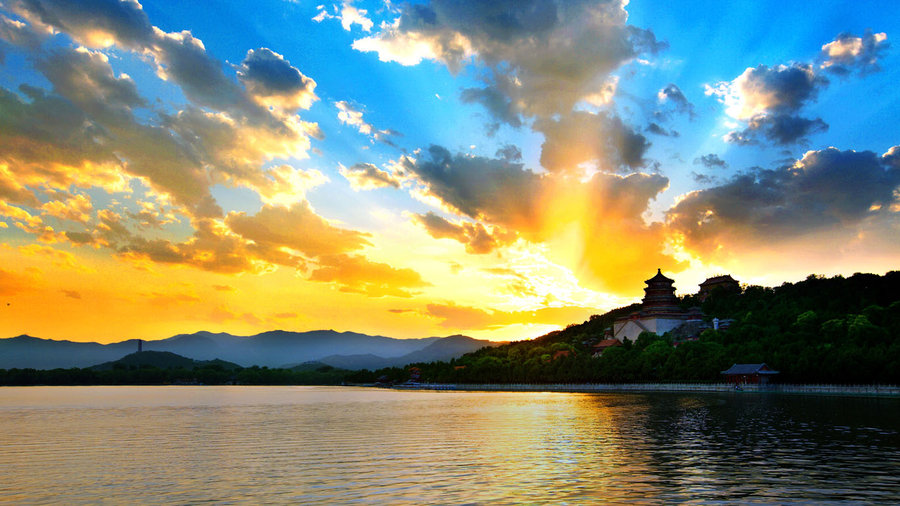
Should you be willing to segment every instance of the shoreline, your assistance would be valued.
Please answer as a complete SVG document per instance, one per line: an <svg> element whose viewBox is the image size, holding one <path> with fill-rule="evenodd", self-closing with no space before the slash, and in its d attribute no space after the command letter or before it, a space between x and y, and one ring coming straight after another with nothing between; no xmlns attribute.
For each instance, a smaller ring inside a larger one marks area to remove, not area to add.
<svg viewBox="0 0 900 506"><path fill-rule="evenodd" d="M900 385L824 385L802 384L779 384L763 386L750 384L742 385L740 390L735 389L734 384L721 383L707 384L683 383L635 383L613 384L452 384L406 383L388 387L393 389L404 390L526 392L602 393L648 393L661 392L684 393L787 394L842 395L862 397L883 397L900 398Z"/></svg>

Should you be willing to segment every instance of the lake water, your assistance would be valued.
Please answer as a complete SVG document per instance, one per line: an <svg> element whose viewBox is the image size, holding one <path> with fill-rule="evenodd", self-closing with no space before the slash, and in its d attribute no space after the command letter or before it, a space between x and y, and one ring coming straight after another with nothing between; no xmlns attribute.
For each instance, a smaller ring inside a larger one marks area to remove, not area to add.
<svg viewBox="0 0 900 506"><path fill-rule="evenodd" d="M720 502L746 503L900 502L900 399L738 394L598 394L399 391L334 387L181 387L58 387L0 388L0 502L31 503L452 503Z"/></svg>

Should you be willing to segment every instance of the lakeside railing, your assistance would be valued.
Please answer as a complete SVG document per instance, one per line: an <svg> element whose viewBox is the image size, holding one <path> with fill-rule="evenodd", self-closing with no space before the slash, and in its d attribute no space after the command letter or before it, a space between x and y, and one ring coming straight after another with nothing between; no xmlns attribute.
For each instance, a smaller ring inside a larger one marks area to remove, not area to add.
<svg viewBox="0 0 900 506"><path fill-rule="evenodd" d="M634 383L612 384L444 384L422 383L412 384L408 383L394 387L399 388L439 390L482 391L563 392L732 392L757 392L835 394L894 396L900 396L900 385L846 385L824 384L772 384L766 385L742 384L738 390L733 383Z"/></svg>

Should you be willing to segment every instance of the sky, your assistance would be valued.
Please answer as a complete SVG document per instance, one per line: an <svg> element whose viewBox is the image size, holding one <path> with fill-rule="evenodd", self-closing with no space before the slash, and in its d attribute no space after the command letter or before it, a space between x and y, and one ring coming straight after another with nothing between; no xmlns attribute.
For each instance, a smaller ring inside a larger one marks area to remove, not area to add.
<svg viewBox="0 0 900 506"><path fill-rule="evenodd" d="M248 335L268 330L332 329L407 338L457 334L496 340L528 339L639 300L645 280L661 269L685 295L708 277L728 273L743 283L774 286L816 275L884 273L900 266L900 51L900 3L888 1L757 2L524 0L320 3L303 0L218 1L0 0L0 335L109 342L132 338L157 339L200 330Z"/></svg>

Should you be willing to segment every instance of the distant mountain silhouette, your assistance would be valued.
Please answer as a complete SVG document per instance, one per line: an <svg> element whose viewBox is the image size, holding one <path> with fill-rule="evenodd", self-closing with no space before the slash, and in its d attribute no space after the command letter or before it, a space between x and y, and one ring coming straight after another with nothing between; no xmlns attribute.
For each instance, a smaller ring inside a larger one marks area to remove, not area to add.
<svg viewBox="0 0 900 506"><path fill-rule="evenodd" d="M60 341L36 338L26 335L22 335L6 339L0 339L0 369L21 368L50 369L57 368L88 367L99 363L118 359L129 353L137 350L137 340L129 340L105 345L91 342L86 343L61 340Z"/></svg>
<svg viewBox="0 0 900 506"><path fill-rule="evenodd" d="M313 361L318 361L338 367L339 357L369 355L382 359L390 359L390 365L404 365L411 362L439 360L447 360L493 343L461 336L399 339L348 332L325 330L298 333L276 330L249 336L237 336L225 333L199 332L191 334L180 334L167 339L143 342L143 351L165 351L196 360L220 359L246 367L254 365L276 367ZM24 335L0 340L0 368L32 368L41 369L86 367L117 360L137 349L137 340L130 340L106 345L42 339ZM366 365L352 368L370 368L376 359L367 359ZM326 357L335 358L334 363L324 361Z"/></svg>
<svg viewBox="0 0 900 506"><path fill-rule="evenodd" d="M184 368L191 369L195 367L200 367L212 365L217 365L228 370L239 368L239 365L221 360L201 361L195 360L170 352L148 351L142 351L129 354L117 360L103 363L91 367L91 369L100 370L107 370L115 368L118 365L128 367L144 367L146 366L164 369L171 368Z"/></svg>
<svg viewBox="0 0 900 506"><path fill-rule="evenodd" d="M337 368L353 370L364 369L372 370L387 367L396 367L412 363L440 361L446 361L477 350L486 346L495 346L506 343L501 343L475 339L470 337L459 335L455 335L436 340L424 348L399 357L383 357L373 354L341 355L333 355L319 359L318 362L333 366Z"/></svg>

